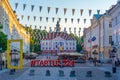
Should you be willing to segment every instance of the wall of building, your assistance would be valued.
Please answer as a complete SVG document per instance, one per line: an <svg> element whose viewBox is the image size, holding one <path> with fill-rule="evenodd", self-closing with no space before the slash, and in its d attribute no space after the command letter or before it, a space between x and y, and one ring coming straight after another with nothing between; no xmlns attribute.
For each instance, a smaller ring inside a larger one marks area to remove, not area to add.
<svg viewBox="0 0 120 80"><path fill-rule="evenodd" d="M15 14L10 6L9 1L7 0L1 0L0 5L0 22L2 23L3 27L4 28L0 30L3 32L7 35L8 35L8 39L22 39L23 41L23 52L27 53L26 52L28 51L29 53L30 49L30 35L28 34L26 34L26 30L20 25L18 20L17 19L16 14ZM15 43L11 44L12 48L20 50L19 49L19 45L16 45L19 43Z"/></svg>

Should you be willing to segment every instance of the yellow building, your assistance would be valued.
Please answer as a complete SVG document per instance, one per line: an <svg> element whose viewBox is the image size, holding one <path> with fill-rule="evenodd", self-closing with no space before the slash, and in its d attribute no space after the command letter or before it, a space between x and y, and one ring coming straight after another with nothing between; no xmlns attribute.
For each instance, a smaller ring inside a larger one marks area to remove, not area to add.
<svg viewBox="0 0 120 80"><path fill-rule="evenodd" d="M23 52L25 52L25 53L30 51L30 36L31 35L27 34L27 32L19 22L19 20L18 20L16 15L14 11L12 9L10 5L8 0L0 0L0 22L3 26L4 27L0 30L3 32L7 35L8 35L8 39L22 39L23 41ZM19 50L19 46L18 43L14 43L10 45L12 46L11 47Z"/></svg>

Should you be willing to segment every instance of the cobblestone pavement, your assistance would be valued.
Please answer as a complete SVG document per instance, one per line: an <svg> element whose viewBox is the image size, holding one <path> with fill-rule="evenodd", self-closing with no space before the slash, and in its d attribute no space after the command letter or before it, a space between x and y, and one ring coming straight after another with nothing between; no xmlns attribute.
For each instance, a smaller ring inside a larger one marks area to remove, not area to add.
<svg viewBox="0 0 120 80"><path fill-rule="evenodd" d="M27 63L23 66L25 67L21 70L16 70L15 74L13 75L9 75L9 70L1 74L0 75L0 80L120 80L120 67L117 68L117 73L113 74L112 71L112 65L110 64L104 64L101 66L94 67L94 65L89 63L83 63L75 64L75 67L66 67L62 68L58 67L30 67L30 63ZM106 71L110 71L112 73L112 77L108 78L106 78L104 72ZM35 74L34 76L30 76L29 73L31 69L34 69L35 70ZM75 70L76 76L77 77L70 77L70 72L72 71ZM88 71L92 71L92 77L88 77L90 78L86 77L87 70ZM63 76L65 77L60 77L59 74L59 70L63 70L65 75ZM51 74L51 76L45 76L46 72L46 70L50 70ZM43 57L39 56L41 57L38 57L38 59L43 59L43 60L47 58Z"/></svg>

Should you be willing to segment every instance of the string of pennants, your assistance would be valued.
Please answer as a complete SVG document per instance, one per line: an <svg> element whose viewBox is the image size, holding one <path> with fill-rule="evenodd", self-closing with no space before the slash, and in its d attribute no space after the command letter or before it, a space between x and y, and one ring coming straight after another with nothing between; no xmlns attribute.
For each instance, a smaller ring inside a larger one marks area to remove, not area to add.
<svg viewBox="0 0 120 80"><path fill-rule="evenodd" d="M82 20L83 20L85 25L87 19L83 19L78 18L78 19L70 18L72 19L70 19L72 24L74 21L75 19L79 25L81 19ZM27 18L28 21L32 18L35 22L37 17L38 18L37 16L33 16L31 17L32 16L27 16ZM69 18L64 18L64 22L67 23L69 19ZM40 17L39 16L39 21L42 22L44 17ZM26 17L24 15L21 15L21 20L22 20ZM46 17L46 22L48 22L50 17ZM52 22L54 22L56 18L54 17L52 17ZM57 18L57 20L61 21L62 18ZM91 18L90 21L92 20Z"/></svg>
<svg viewBox="0 0 120 80"><path fill-rule="evenodd" d="M80 15L82 16L84 12L84 9L79 9L80 11ZM59 10L59 8L57 6L55 9L55 13L58 14ZM35 5L31 5L31 12L33 12L35 7ZM73 17L76 11L76 9L71 9L72 13ZM64 15L66 15L68 9L66 8L64 8L63 11L64 11ZM92 9L88 9L89 16L91 16L92 12ZM39 6L39 10L40 14L43 8L43 6ZM49 15L51 8L51 7L47 7L47 11ZM25 4L23 4L23 12L25 10L27 5ZM15 3L15 9L19 8L18 7L18 3ZM97 10L97 14L100 14L100 10Z"/></svg>

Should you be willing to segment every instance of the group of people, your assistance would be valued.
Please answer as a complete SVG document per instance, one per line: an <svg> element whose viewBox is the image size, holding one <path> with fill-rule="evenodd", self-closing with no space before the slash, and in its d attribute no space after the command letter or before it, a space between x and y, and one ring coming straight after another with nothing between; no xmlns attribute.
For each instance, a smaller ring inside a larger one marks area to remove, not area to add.
<svg viewBox="0 0 120 80"><path fill-rule="evenodd" d="M1 70L7 67L6 64L7 66L7 62L5 57L5 53L0 53L0 70Z"/></svg>

